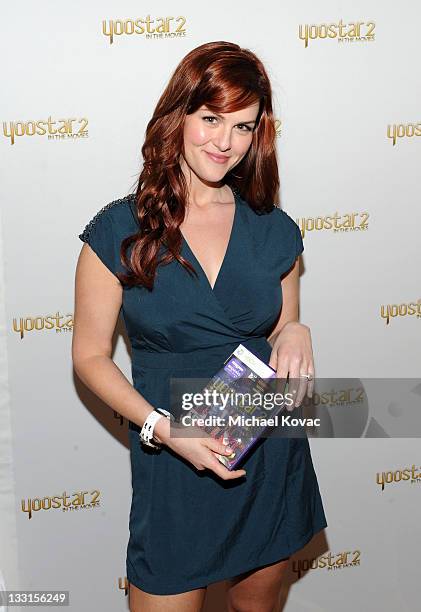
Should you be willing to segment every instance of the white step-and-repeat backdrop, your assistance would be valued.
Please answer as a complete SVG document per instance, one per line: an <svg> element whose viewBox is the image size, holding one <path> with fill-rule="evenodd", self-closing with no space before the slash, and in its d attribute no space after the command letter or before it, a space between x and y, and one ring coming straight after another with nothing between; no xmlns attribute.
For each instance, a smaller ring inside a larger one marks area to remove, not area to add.
<svg viewBox="0 0 421 612"><path fill-rule="evenodd" d="M140 150L147 122L172 71L187 51L209 40L227 40L251 49L265 62L273 84L277 120L282 207L300 224L305 244L301 282L301 320L311 327L318 376L333 378L406 378L419 376L421 327L420 247L421 75L419 70L421 6L411 1L279 1L260 6L249 0L205 4L188 1L141 4L131 1L62 4L45 0L36 4L26 1L3 8L1 124L1 307L0 492L0 589L70 590L71 609L79 612L128 610L125 562L131 489L126 421L89 393L72 372L71 352L75 264L82 245L78 237L86 222L105 204L130 192L141 168ZM293 558L282 596L285 611L350 612L356 610L419 610L419 524L421 452L418 437L395 438L379 414L374 419L376 435L367 435L367 422L355 438L313 439L310 444L330 527ZM124 329L119 324L114 359L130 380L130 359ZM398 397L383 406L386 420L403 414ZM215 594L206 609L219 612L224 606ZM421 400L421 388L412 388L413 400Z"/></svg>

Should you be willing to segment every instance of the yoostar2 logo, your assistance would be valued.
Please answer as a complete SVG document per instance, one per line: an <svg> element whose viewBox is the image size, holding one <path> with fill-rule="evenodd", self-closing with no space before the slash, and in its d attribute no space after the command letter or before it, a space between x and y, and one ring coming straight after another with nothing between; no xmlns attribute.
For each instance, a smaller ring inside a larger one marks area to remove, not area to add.
<svg viewBox="0 0 421 612"><path fill-rule="evenodd" d="M175 17L171 16L163 17L152 19L149 14L145 19L141 18L136 19L116 20L111 19L102 21L102 31L103 35L108 37L110 44L113 44L115 36L129 35L144 35L145 38L167 38L184 37L187 31L184 27L186 23L186 18L182 16Z"/></svg>
<svg viewBox="0 0 421 612"><path fill-rule="evenodd" d="M15 144L16 138L38 136L47 136L49 140L62 140L70 138L75 139L88 137L88 118L65 118L54 120L50 116L45 120L11 121L3 121L3 135L10 139L10 144Z"/></svg>
<svg viewBox="0 0 421 612"><path fill-rule="evenodd" d="M374 36L375 22L351 22L345 25L341 18L338 23L323 23L318 25L314 24L300 24L298 34L299 38L304 41L305 48L307 48L310 40L331 38L330 39L336 38L338 42L369 41L374 40Z"/></svg>

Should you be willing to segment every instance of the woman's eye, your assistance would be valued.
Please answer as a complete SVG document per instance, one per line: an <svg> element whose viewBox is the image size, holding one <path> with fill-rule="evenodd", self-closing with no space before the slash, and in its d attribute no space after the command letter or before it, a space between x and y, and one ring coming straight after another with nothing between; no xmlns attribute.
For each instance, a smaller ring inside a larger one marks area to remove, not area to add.
<svg viewBox="0 0 421 612"><path fill-rule="evenodd" d="M205 116L201 118L206 122L211 123L209 124L214 125L218 118L214 116ZM239 129L240 127L240 131L250 132L252 129L251 127L245 124L238 124Z"/></svg>

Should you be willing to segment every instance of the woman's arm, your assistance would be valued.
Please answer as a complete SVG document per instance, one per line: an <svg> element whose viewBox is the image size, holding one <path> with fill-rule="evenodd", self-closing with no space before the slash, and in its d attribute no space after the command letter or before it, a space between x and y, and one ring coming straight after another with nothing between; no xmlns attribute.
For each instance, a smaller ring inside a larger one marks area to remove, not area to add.
<svg viewBox="0 0 421 612"><path fill-rule="evenodd" d="M314 376L314 362L310 328L298 322L299 314L299 258L297 258L294 265L283 278L281 282L282 286L283 302L281 314L275 327L268 338L272 349L269 365L277 371L277 378L285 379L289 378L289 392L294 393L296 397L295 407L299 406L307 392L308 397L312 396L314 385L314 380L309 381L300 375L307 374Z"/></svg>
<svg viewBox="0 0 421 612"><path fill-rule="evenodd" d="M81 381L112 409L141 427L149 414L154 408L131 384L111 358L113 336L122 302L123 287L117 278L101 261L89 245L83 244L76 268L75 289L74 328L72 343L72 357L74 369ZM154 430L158 439L161 429L169 430L167 419L159 419Z"/></svg>
<svg viewBox="0 0 421 612"><path fill-rule="evenodd" d="M291 321L298 321L299 315L299 258L297 258L294 265L282 279L281 281L283 301L281 313L277 323L275 327L268 338L268 340L273 347L276 337L286 324Z"/></svg>

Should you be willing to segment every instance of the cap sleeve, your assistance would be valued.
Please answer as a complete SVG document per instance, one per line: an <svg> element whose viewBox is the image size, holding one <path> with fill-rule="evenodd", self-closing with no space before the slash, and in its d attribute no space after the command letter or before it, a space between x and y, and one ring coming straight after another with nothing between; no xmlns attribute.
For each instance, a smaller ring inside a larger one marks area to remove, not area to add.
<svg viewBox="0 0 421 612"><path fill-rule="evenodd" d="M105 266L114 274L121 271L120 258L120 244L117 244L117 239L116 232L111 213L111 203L102 208L87 224L84 229L78 236L84 242L88 244L100 259Z"/></svg>
<svg viewBox="0 0 421 612"><path fill-rule="evenodd" d="M304 251L304 246L300 228L296 222L282 209L276 208L275 217L276 221L274 224L275 229L274 242L274 248L277 258L276 264L280 277L291 268L297 257Z"/></svg>

